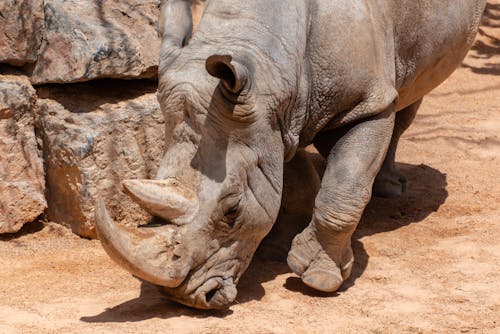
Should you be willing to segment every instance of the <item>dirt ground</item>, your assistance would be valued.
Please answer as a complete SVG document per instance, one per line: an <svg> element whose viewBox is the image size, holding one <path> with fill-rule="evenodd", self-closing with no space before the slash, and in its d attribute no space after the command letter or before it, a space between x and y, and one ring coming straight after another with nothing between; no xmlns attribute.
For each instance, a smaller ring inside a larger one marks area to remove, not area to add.
<svg viewBox="0 0 500 334"><path fill-rule="evenodd" d="M321 333L500 333L500 31L500 0L490 2L478 41L461 68L441 86L427 97L414 124L403 137L398 155L399 166L409 178L408 192L398 199L372 199L353 240L356 260L352 276L336 294L320 294L309 290L281 263L255 260L240 284L237 303L225 311L197 311L166 301L155 288L140 282L112 262L104 252L98 241L80 239L58 224L38 222L27 225L19 234L0 237L0 333Z"/></svg>

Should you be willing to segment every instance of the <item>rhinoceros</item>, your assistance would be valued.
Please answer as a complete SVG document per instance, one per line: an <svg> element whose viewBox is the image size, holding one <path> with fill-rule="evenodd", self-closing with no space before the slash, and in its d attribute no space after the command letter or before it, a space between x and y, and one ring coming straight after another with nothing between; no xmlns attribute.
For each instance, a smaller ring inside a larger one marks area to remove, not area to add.
<svg viewBox="0 0 500 334"><path fill-rule="evenodd" d="M166 121L167 147L156 177L150 180L123 180L124 191L156 220L155 226L128 228L114 222L102 201L97 201L95 213L98 235L107 253L132 274L161 288L171 299L196 308L225 308L236 299L238 281L248 266L258 246L278 218L283 224L294 212L308 218L306 227L294 237L286 259L290 268L307 285L320 291L333 292L349 277L353 263L351 237L372 194L395 197L405 190L406 180L395 168L394 158L399 138L412 121L424 95L446 79L460 64L473 42L486 0L253 0L209 0L194 33L190 1L170 0L162 5L163 40L160 58L158 98ZM321 180L303 149L313 143L327 162Z"/></svg>

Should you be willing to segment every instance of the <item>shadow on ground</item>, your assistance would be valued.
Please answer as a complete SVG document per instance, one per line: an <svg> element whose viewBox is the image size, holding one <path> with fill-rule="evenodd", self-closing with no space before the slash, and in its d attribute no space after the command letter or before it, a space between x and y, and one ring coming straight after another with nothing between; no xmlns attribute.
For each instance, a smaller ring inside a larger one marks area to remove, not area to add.
<svg viewBox="0 0 500 334"><path fill-rule="evenodd" d="M322 293L309 288L303 284L298 277L289 277L284 285L287 289L300 292L310 296L334 296L352 287L365 270L369 260L369 255L360 239L372 235L392 231L411 224L421 222L432 213L438 210L448 197L446 175L438 170L423 164L415 165L399 163L396 167L408 177L408 191L399 198L387 199L374 197L368 205L353 237L352 244L355 260L350 278L345 282L338 291L328 294Z"/></svg>
<svg viewBox="0 0 500 334"><path fill-rule="evenodd" d="M163 294L153 285L143 281L141 285L140 295L136 298L110 308L108 308L98 315L92 316L81 317L80 320L89 323L105 323L138 322L149 319L155 318L166 319L174 317L185 316L193 318L201 318L218 317L222 318L233 313L230 309L224 310L196 310L167 300Z"/></svg>
<svg viewBox="0 0 500 334"><path fill-rule="evenodd" d="M28 223L24 224L23 226L18 232L14 233L4 234L0 234L0 241L9 241L17 239L23 236L35 233L40 231L44 229L44 224L40 217L35 220L35 221Z"/></svg>
<svg viewBox="0 0 500 334"><path fill-rule="evenodd" d="M477 40L471 49L473 51L471 55L472 58L487 60L480 66L476 66L465 63L462 66L468 68L473 72L479 74L500 75L500 63L493 61L490 62L486 61L500 54L500 4L487 3L482 19L478 34L481 38Z"/></svg>
<svg viewBox="0 0 500 334"><path fill-rule="evenodd" d="M446 175L435 169L426 165L398 164L398 168L407 175L409 183L408 192L399 198L391 199L374 198L367 207L360 224L353 238L353 251L356 259L350 279L346 281L339 291L330 294L317 292L305 286L298 277L289 277L284 285L286 289L316 297L334 296L352 287L365 270L369 260L369 254L365 251L361 238L375 234L391 231L423 220L443 204L448 195L446 188ZM97 315L93 316L81 317L82 321L92 323L115 322L135 322L153 318L168 318L180 316L185 316L202 318L211 317L225 317L232 314L232 310L218 311L198 311L170 302L153 286L148 283L142 282L140 295L136 298L108 309ZM290 272L286 263L259 259L254 259L248 270L242 278L238 287L239 291L236 303L244 303L262 299L265 294L263 283L273 280L279 275Z"/></svg>

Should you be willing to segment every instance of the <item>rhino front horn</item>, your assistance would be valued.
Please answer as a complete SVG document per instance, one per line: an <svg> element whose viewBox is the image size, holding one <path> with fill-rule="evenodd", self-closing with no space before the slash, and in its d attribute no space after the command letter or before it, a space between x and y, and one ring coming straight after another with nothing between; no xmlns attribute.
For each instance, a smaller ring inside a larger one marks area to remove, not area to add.
<svg viewBox="0 0 500 334"><path fill-rule="evenodd" d="M175 251L175 230L170 229L142 230L124 227L117 224L112 220L108 213L102 200L98 198L96 202L95 213L96 227L97 233L103 247L109 256L116 262L124 268L136 276L157 285L169 287L176 287L180 285L188 273L190 263L186 258L181 261L174 261L172 255Z"/></svg>
<svg viewBox="0 0 500 334"><path fill-rule="evenodd" d="M189 189L181 185L177 180L171 179L165 180L126 180L122 182L123 187L126 193L138 204L144 209L151 214L169 221L177 219L192 217L198 208L198 201L195 193Z"/></svg>

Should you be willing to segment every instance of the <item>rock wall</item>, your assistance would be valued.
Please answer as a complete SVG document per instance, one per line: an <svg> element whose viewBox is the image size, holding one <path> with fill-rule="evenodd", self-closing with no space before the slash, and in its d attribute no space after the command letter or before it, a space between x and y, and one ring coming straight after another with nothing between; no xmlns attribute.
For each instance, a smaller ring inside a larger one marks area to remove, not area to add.
<svg viewBox="0 0 500 334"><path fill-rule="evenodd" d="M125 179L154 177L164 150L164 122L156 97L156 76L160 45L159 21L161 0L0 0L0 234L17 232L23 225L42 215L46 219L69 226L77 235L95 239L94 216L94 204L97 197L102 198L116 220L130 226L147 222L149 216L122 192L121 181ZM205 0L192 0L194 28L199 23L205 4Z"/></svg>
<svg viewBox="0 0 500 334"><path fill-rule="evenodd" d="M17 66L21 66L27 63L34 63L37 59L37 54L41 44L43 34L44 22L43 5L42 0L2 0L0 3L0 62Z"/></svg>
<svg viewBox="0 0 500 334"><path fill-rule="evenodd" d="M134 225L147 222L149 216L122 192L121 181L125 179L146 178L154 177L164 152L165 133L163 117L156 98L156 82L140 80L134 81L105 80L69 85L46 85L33 88L25 75L0 75L0 233L16 233L24 223L32 221L45 212L46 219L69 226L78 235L90 238L96 238L94 223L94 204L97 197L103 198L116 219L127 225Z"/></svg>
<svg viewBox="0 0 500 334"><path fill-rule="evenodd" d="M45 29L43 41L40 48L38 59L31 74L31 79L34 84L51 83L63 83L83 81L100 78L133 78L154 77L156 73L160 46L160 40L157 28L157 18L159 14L159 0L154 1L132 0L95 0L91 1L71 0L44 0Z"/></svg>
<svg viewBox="0 0 500 334"><path fill-rule="evenodd" d="M0 5L0 233L16 233L24 223L32 221L42 215L47 219L70 226L75 233L88 238L96 237L93 214L95 197L103 198L116 219L130 225L147 222L148 216L121 192L121 180L131 178L148 178L154 176L164 150L164 122L156 97L156 75L160 44L158 25L160 0L1 0Z"/></svg>
<svg viewBox="0 0 500 334"><path fill-rule="evenodd" d="M156 99L155 84L141 82L121 83L117 84L111 81L65 87L45 87L38 90L39 97L38 104L37 130L42 141L47 183L48 220L69 224L74 232L82 236L96 238L94 226L94 206L96 197L101 197L113 213L117 221L130 225L146 222L149 216L145 213L121 191L121 181L125 179L150 178L155 176L156 170L163 155L164 135L164 122Z"/></svg>
<svg viewBox="0 0 500 334"><path fill-rule="evenodd" d="M42 160L35 136L34 125L34 116L36 105L36 95L27 78L19 75L0 75L0 233L8 233L17 232L24 223L32 221L42 214L47 205L44 195L45 184Z"/></svg>
<svg viewBox="0 0 500 334"><path fill-rule="evenodd" d="M24 65L23 69L33 84L81 82L101 78L125 78L130 79L155 77L157 68L160 44L160 38L158 30L158 23L160 0L1 0L0 5L0 62L16 66Z"/></svg>

